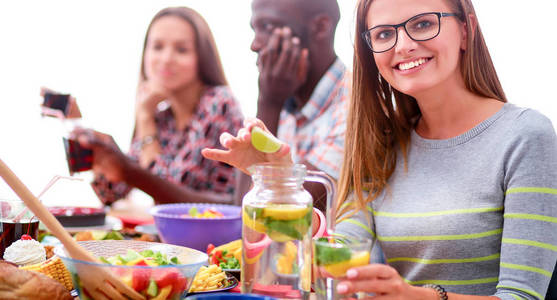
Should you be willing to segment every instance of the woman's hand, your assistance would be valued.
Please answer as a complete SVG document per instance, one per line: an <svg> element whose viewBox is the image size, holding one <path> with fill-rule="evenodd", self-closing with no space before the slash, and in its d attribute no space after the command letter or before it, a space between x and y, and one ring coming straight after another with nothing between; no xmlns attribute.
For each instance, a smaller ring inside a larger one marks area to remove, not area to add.
<svg viewBox="0 0 557 300"><path fill-rule="evenodd" d="M138 87L137 93L136 106L136 117L139 119L147 117L151 117L155 114L158 104L164 100L169 97L169 92L164 88L160 85L153 81L149 81L145 80L140 83Z"/></svg>
<svg viewBox="0 0 557 300"><path fill-rule="evenodd" d="M45 115L56 117L62 119L77 119L82 117L80 110L77 104L76 98L70 95L67 109L67 114L65 115L59 110L41 106L42 112ZM44 98L46 93L58 93L55 91L45 87L40 87L40 96Z"/></svg>
<svg viewBox="0 0 557 300"><path fill-rule="evenodd" d="M112 137L109 135L89 129L77 128L71 134L72 138L76 139L80 145L93 151L93 170L96 175L102 174L111 182L125 181L125 172L129 165L133 163L119 148Z"/></svg>
<svg viewBox="0 0 557 300"><path fill-rule="evenodd" d="M156 137L157 135L157 126L155 120L155 114L157 110L157 105L162 101L168 98L169 94L162 86L153 81L143 81L138 85L136 108L136 120L134 138L141 140L147 136ZM157 159L162 150L156 138L154 142L141 148L139 155L139 162L141 167L147 168L151 162Z"/></svg>
<svg viewBox="0 0 557 300"><path fill-rule="evenodd" d="M433 290L412 286L404 281L394 268L385 264L371 264L365 266L352 268L347 271L346 278L338 284L337 291L342 294L351 294L359 292L372 293L376 295L372 299L426 299L431 295L434 300L436 295Z"/></svg>
<svg viewBox="0 0 557 300"><path fill-rule="evenodd" d="M267 132L269 132L265 126L260 120L253 118L247 118L244 122L244 127L238 131L237 136L226 133L221 134L220 139L220 143L227 149L223 150L206 148L202 150L202 155L206 158L223 162L235 167L248 174L247 168L258 163L271 162L292 163L289 146L283 143L278 151L274 153L264 153L255 149L251 143L251 129L258 126Z"/></svg>

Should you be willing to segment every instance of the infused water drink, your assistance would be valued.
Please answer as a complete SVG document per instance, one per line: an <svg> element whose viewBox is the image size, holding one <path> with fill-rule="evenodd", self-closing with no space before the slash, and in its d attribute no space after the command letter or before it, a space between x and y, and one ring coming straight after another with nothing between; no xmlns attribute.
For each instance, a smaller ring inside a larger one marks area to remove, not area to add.
<svg viewBox="0 0 557 300"><path fill-rule="evenodd" d="M263 205L255 203L244 205L243 210L243 261L241 277L242 292L264 294L284 298L299 298L308 299L311 286L311 228L312 206L305 204L286 204L268 203Z"/></svg>
<svg viewBox="0 0 557 300"><path fill-rule="evenodd" d="M351 237L324 237L313 240L314 247L313 254L315 283L314 286L316 297L320 300L328 300L348 298L359 298L359 295L342 295L338 293L336 289L338 284L346 275L348 269L369 264L372 244L371 240L367 239Z"/></svg>
<svg viewBox="0 0 557 300"><path fill-rule="evenodd" d="M241 271L242 292L269 295L277 298L308 299L311 288L311 272L312 264L311 257L312 243L311 238L313 209L311 196L303 187L304 181L313 181L320 182L326 185L328 191L334 189L325 176L311 172L307 172L304 165L259 164L250 168L254 185L253 189L244 197L242 211L243 220L242 239L243 255Z"/></svg>

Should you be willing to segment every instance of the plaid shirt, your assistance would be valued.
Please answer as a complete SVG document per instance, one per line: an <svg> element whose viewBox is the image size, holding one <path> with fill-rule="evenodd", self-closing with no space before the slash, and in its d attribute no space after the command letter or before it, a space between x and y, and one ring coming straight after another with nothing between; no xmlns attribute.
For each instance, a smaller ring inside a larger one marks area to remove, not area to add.
<svg viewBox="0 0 557 300"><path fill-rule="evenodd" d="M196 113L192 117L188 126L183 130L178 130L172 111L168 109L158 112L155 117L161 153L151 164L149 168L152 173L178 184L200 191L208 190L219 193L233 193L235 185L234 168L224 163L205 159L201 154L202 148L220 148L219 135L224 132L236 132L242 127L243 117L238 103L227 86L218 86L207 89L201 97ZM109 204L126 196L130 189L128 185L122 182L118 183L111 183L101 176L98 176L93 183L93 187L100 199L105 203ZM140 140L133 138L130 153L131 158L137 161L141 150Z"/></svg>
<svg viewBox="0 0 557 300"><path fill-rule="evenodd" d="M305 161L328 174L334 178L338 179L343 156L347 112L350 94L350 74L338 57L317 84L309 100L301 109L297 109L293 98L289 99L281 112L277 137L290 145L293 155L293 160L298 163Z"/></svg>

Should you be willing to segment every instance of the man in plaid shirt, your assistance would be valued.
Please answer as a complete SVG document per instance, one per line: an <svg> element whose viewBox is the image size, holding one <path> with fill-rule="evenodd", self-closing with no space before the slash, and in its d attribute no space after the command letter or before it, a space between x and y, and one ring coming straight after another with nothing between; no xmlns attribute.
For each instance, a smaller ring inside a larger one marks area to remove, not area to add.
<svg viewBox="0 0 557 300"><path fill-rule="evenodd" d="M251 26L256 33L250 49L258 54L259 82L259 92L257 118L263 121L268 129L281 140L289 144L294 162L305 164L309 170L321 170L337 180L343 156L344 136L350 87L350 75L334 51L334 34L340 15L337 0L285 0L281 1L269 0L254 0L252 4L252 13ZM325 189L319 184L305 183L305 188L313 195L315 206L323 210L325 203ZM250 178L243 174L238 188L237 200L241 199L249 187Z"/></svg>

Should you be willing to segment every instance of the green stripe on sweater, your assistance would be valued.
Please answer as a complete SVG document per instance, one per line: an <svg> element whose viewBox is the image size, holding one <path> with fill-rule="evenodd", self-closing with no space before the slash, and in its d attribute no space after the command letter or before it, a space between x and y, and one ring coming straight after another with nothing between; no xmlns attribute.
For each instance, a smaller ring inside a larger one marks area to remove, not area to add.
<svg viewBox="0 0 557 300"><path fill-rule="evenodd" d="M345 222L353 224L358 226L362 228L368 232L374 239L375 237L375 233L367 226L359 221L358 221L354 219L348 218L350 219L346 219L342 222Z"/></svg>
<svg viewBox="0 0 557 300"><path fill-rule="evenodd" d="M485 261L494 260L500 258L500 254L498 253L492 255L481 257L468 258L458 259L426 259L406 257L399 257L387 259L387 263L391 263L399 261L405 261L423 264L437 264L458 263L462 263L481 262Z"/></svg>
<svg viewBox="0 0 557 300"><path fill-rule="evenodd" d="M557 223L557 218L555 217L551 217L542 215L532 214L526 214L510 213L506 213L505 215L504 213L504 218L525 219L535 220L549 222L553 223Z"/></svg>
<svg viewBox="0 0 557 300"><path fill-rule="evenodd" d="M532 295L538 298L539 299L544 299L544 297L538 293L534 291L526 289L518 288L509 286L505 286L497 285L496 288L501 288L515 290L521 291L528 294Z"/></svg>
<svg viewBox="0 0 557 300"><path fill-rule="evenodd" d="M514 188L508 189L505 193L505 195L517 193L538 193L549 194L553 194L557 195L557 189L552 188L536 187L516 187L518 188Z"/></svg>
<svg viewBox="0 0 557 300"><path fill-rule="evenodd" d="M514 264L501 262L500 265L501 267L518 270L534 272L540 274L541 274L549 278L553 277L552 276L552 272L547 271L547 270L530 266Z"/></svg>
<svg viewBox="0 0 557 300"><path fill-rule="evenodd" d="M411 281L404 278L402 279L408 283L412 285L434 284L441 285L467 285L482 284L489 283L498 282L498 277L490 277L488 278L483 278L467 280L434 280L436 279L429 280L425 280Z"/></svg>
<svg viewBox="0 0 557 300"><path fill-rule="evenodd" d="M494 207L492 208L478 208L460 209L440 211L427 212L415 213L397 213L376 211L372 211L375 216L386 217L400 218L421 217L441 216L446 215L462 214L479 213L502 211L504 207Z"/></svg>
<svg viewBox="0 0 557 300"><path fill-rule="evenodd" d="M503 238L502 241L504 243L514 244L530 246L551 250L557 252L557 246L551 244L543 243L535 241L521 239Z"/></svg>
<svg viewBox="0 0 557 300"><path fill-rule="evenodd" d="M422 236L377 236L378 240L383 241L393 242L404 241L419 241L442 240L457 240L472 239L476 239L494 235L500 234L502 233L502 229L493 230L484 232L470 234L450 235L444 235Z"/></svg>

